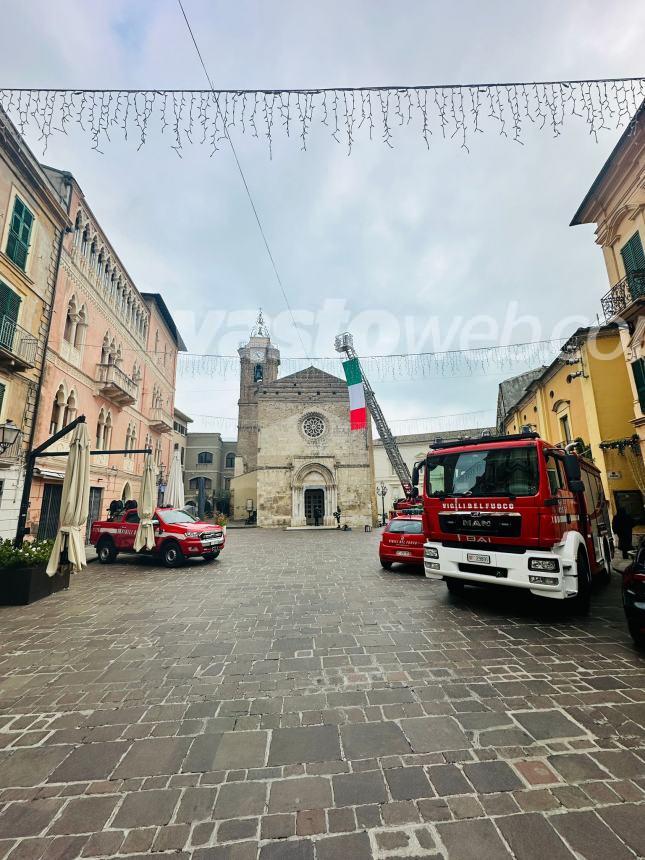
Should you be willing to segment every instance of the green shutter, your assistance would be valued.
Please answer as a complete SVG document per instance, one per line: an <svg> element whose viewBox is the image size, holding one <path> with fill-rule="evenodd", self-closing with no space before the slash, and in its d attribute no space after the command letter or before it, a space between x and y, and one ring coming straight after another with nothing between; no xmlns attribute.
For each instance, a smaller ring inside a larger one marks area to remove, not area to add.
<svg viewBox="0 0 645 860"><path fill-rule="evenodd" d="M2 383L0 383L0 413L1 413L5 392L5 385Z"/></svg>
<svg viewBox="0 0 645 860"><path fill-rule="evenodd" d="M4 282L0 281L0 345L8 349L12 349L21 299L16 293L7 286Z"/></svg>
<svg viewBox="0 0 645 860"><path fill-rule="evenodd" d="M641 240L640 235L637 231L621 249L621 255L625 266L625 270L628 275L636 271L645 270L645 252Z"/></svg>
<svg viewBox="0 0 645 860"><path fill-rule="evenodd" d="M14 202L14 207L8 236L6 253L19 268L25 269L34 220L34 216L24 203L16 196Z"/></svg>
<svg viewBox="0 0 645 860"><path fill-rule="evenodd" d="M641 358L632 363L632 370L637 390L641 410L645 413L645 359Z"/></svg>

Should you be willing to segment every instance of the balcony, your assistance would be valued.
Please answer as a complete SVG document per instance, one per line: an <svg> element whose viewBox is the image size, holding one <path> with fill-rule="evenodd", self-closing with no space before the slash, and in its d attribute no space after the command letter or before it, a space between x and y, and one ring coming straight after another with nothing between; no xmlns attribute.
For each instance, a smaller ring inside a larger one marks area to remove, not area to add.
<svg viewBox="0 0 645 860"><path fill-rule="evenodd" d="M173 419L171 415L162 408L153 408L151 412L150 421L150 427L152 431L163 433L172 431L173 427Z"/></svg>
<svg viewBox="0 0 645 860"><path fill-rule="evenodd" d="M22 460L23 454L23 436L20 432L13 443L3 451L0 448L0 470L10 468L16 465Z"/></svg>
<svg viewBox="0 0 645 860"><path fill-rule="evenodd" d="M636 303L641 304L645 299L645 270L641 269L632 272L612 287L610 291L601 299L602 306L606 321L610 321L617 316L623 315L625 310Z"/></svg>
<svg viewBox="0 0 645 860"><path fill-rule="evenodd" d="M34 367L36 362L37 342L36 338L20 326L10 316L4 315L0 317L0 363L16 370L23 370Z"/></svg>
<svg viewBox="0 0 645 860"><path fill-rule="evenodd" d="M117 366L113 364L97 364L97 371L96 380L98 384L98 389L100 394L120 406L130 405L136 401L138 392L138 386L136 382L128 376Z"/></svg>

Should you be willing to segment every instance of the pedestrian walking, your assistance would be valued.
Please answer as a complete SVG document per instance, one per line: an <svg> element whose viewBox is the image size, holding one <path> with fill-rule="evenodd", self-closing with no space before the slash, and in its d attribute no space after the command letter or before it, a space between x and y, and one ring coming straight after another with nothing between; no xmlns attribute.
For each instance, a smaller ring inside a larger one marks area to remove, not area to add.
<svg viewBox="0 0 645 860"><path fill-rule="evenodd" d="M334 518L336 519L337 525L337 529L340 529L340 527L341 509L338 505L337 508L333 513Z"/></svg>
<svg viewBox="0 0 645 860"><path fill-rule="evenodd" d="M633 520L626 510L619 506L615 515L612 521L612 531L617 535L619 549L621 550L623 559L629 559L628 551L632 549L632 532L634 524Z"/></svg>

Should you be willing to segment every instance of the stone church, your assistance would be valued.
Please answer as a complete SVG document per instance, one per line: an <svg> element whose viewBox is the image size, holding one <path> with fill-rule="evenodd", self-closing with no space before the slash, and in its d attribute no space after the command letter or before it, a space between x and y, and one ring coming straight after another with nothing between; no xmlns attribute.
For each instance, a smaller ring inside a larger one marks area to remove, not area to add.
<svg viewBox="0 0 645 860"><path fill-rule="evenodd" d="M341 523L356 528L374 524L376 515L371 437L368 431L350 431L347 382L313 366L278 379L280 352L273 344L260 315L248 342L238 350L241 364L235 475L231 482L233 516L236 521L246 519L249 510L257 511L257 526L268 528L294 528L316 525L335 526L334 510L341 509Z"/></svg>

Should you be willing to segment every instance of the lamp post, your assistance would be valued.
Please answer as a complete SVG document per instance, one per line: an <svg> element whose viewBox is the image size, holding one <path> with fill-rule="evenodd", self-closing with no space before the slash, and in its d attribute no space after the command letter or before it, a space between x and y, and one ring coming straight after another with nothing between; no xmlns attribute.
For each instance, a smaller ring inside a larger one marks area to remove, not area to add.
<svg viewBox="0 0 645 860"><path fill-rule="evenodd" d="M0 454L4 454L16 441L21 433L20 429L16 426L12 420L8 419L5 423L0 424Z"/></svg>
<svg viewBox="0 0 645 860"><path fill-rule="evenodd" d="M377 495L381 497L382 509L382 525L384 526L386 522L385 511L385 497L388 493L388 489L384 482L381 482L376 489Z"/></svg>

